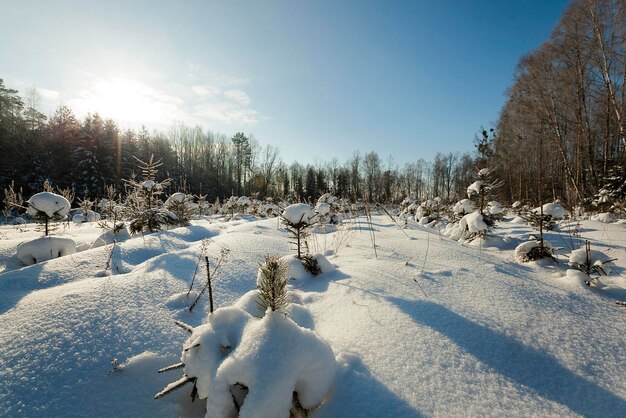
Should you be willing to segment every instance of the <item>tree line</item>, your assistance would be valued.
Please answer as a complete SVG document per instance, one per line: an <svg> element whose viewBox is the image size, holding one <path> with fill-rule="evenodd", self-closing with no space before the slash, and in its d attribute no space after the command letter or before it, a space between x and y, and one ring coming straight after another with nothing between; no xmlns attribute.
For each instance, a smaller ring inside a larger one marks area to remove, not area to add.
<svg viewBox="0 0 626 418"><path fill-rule="evenodd" d="M420 159L400 167L390 158L386 162L374 151L361 155L358 151L346 161L340 163L336 158L313 165L282 161L278 147L271 145L262 146L253 136L239 132L230 137L180 123L173 124L166 132L150 132L144 127L138 130L121 130L115 121L101 118L96 112L79 119L67 106L61 106L49 118L37 110L36 91L29 91L24 99L17 90L6 87L0 78L0 188L4 190L13 180L16 188L22 188L25 196L41 191L46 180L54 187L71 189L77 197L102 197L108 184L123 191L124 181L138 175L137 159L145 161L152 155L161 160L160 175L171 179L171 192L180 191L205 195L210 199L244 195L260 198L273 197L313 201L326 192L355 201L360 199L372 202L398 202L409 196L418 200L439 196L452 200L462 196L475 168L475 159L468 154L451 153L436 155L433 163Z"/></svg>

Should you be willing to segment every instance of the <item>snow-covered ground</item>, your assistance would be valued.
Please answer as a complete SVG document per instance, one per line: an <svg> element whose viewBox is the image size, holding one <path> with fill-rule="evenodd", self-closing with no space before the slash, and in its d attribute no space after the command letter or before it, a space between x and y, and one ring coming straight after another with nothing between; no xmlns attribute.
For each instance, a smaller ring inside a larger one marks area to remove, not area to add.
<svg viewBox="0 0 626 418"><path fill-rule="evenodd" d="M438 230L409 222L403 233L386 215L374 216L371 226L364 217L347 222L335 233L315 234L309 239L311 251L325 254L336 269L310 280L295 280L290 283L311 315L308 325L332 347L339 366L331 394L315 417L518 416L624 416L626 409L626 307L615 303L626 299L626 224L581 221L580 238L571 234L574 224L563 224L558 232L547 232L546 239L560 249L557 263L547 261L517 264L512 251L533 232L525 223L499 221L495 239L463 245L439 235ZM266 253L282 256L295 253L286 230L275 219L259 220L245 216L230 222L208 219L192 221L192 225L130 239L116 244L89 249L101 232L94 224L61 224L56 234L77 241L77 253L26 267L14 256L18 243L42 236L33 225L0 227L0 417L203 417L206 401L199 399L192 403L188 386L156 400L153 396L181 374L175 372L156 374L158 369L180 361L182 346L189 334L174 324L176 319L195 327L207 322L209 304L205 295L191 314L186 307L186 295L203 246L213 262L229 250L212 284L216 307L227 307L256 286L258 264ZM617 259L602 287L586 287L580 275L568 271L567 254L584 244L588 238L593 248ZM205 282L202 268L195 280ZM111 268L104 272L112 250ZM114 357L121 364L114 368L111 361Z"/></svg>

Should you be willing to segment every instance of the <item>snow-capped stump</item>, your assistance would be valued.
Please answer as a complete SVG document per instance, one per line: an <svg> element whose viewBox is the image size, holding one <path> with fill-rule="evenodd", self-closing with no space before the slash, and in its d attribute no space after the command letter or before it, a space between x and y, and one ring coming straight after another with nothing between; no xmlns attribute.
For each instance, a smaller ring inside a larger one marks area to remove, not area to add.
<svg viewBox="0 0 626 418"><path fill-rule="evenodd" d="M27 201L28 205L27 213L32 217L39 217L44 215L51 219L61 218L65 217L69 214L70 204L66 198L57 194L49 192L41 192L34 195Z"/></svg>
<svg viewBox="0 0 626 418"><path fill-rule="evenodd" d="M17 248L17 258L26 265L30 265L71 254L76 253L76 242L69 238L45 236L31 241L20 243Z"/></svg>
<svg viewBox="0 0 626 418"><path fill-rule="evenodd" d="M533 240L531 241L523 242L514 249L514 257L517 262L522 263L546 258L550 258L554 259L554 252L553 248L549 242L544 239L542 243L540 240Z"/></svg>

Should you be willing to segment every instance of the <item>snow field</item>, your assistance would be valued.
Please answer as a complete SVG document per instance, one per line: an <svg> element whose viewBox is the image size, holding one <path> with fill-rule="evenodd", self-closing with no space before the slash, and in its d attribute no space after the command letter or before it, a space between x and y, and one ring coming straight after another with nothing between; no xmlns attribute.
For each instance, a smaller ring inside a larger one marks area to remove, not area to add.
<svg viewBox="0 0 626 418"><path fill-rule="evenodd" d="M620 416L626 408L626 323L623 309L615 301L626 301L626 282L623 278L626 261L626 225L583 221L581 235L592 241L592 247L616 258L613 275L602 279L609 289L583 286L579 271L571 271L563 254L557 264L537 262L520 264L513 262L513 249L535 232L523 224L500 222L494 231L499 247L465 246L439 236L437 228L422 227L409 220L406 237L387 216L372 217L379 258L375 258L368 224L363 218L351 221L349 234L344 231L314 236L316 252L324 253L335 268L318 279L291 281L302 310L291 312L296 322L318 333L332 348L339 364L331 395L314 417L506 416ZM188 386L155 402L152 397L177 375L156 375L156 369L178 362L182 345L189 334L172 324L175 318L198 328L207 319L208 303L205 296L191 314L186 309L186 297L203 239L210 238L207 252L213 261L224 247L231 251L214 281L214 296L218 308L240 303L250 307L258 266L264 253L287 255L295 252L276 219L255 221L248 217L234 222L193 221L191 226L130 239L117 243L113 258L120 270L107 277L95 277L106 262L111 244L87 250L102 231L82 223L62 233L78 241L79 253L20 269L6 249L35 232L20 232L14 227L0 227L0 262L4 269L0 276L0 409L10 416L64 416L204 417L204 401L191 402ZM545 234L553 245L563 247L577 240L564 232L569 226ZM350 239L335 252L334 239L338 233ZM110 376L112 357L122 364ZM195 280L205 283L201 273Z"/></svg>

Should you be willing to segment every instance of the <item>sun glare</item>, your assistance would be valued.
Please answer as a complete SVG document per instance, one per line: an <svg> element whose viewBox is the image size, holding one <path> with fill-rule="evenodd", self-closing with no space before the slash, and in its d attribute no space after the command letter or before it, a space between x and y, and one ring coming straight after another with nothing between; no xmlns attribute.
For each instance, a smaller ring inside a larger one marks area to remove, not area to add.
<svg viewBox="0 0 626 418"><path fill-rule="evenodd" d="M176 111L175 98L169 97L164 97L161 93L141 82L121 77L99 78L90 81L81 92L80 97L72 103L78 108L81 113L98 113L103 117L134 124L157 122L163 122L163 118L171 118Z"/></svg>

